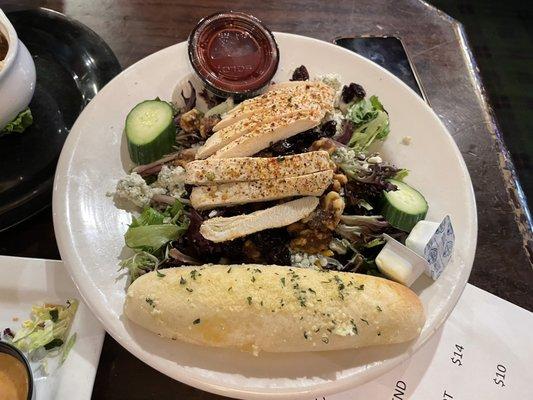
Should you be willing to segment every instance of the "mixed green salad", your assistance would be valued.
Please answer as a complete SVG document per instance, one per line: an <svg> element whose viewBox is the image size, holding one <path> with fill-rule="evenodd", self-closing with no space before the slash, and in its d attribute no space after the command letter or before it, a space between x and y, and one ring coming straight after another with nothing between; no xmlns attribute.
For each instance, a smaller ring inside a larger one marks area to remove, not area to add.
<svg viewBox="0 0 533 400"><path fill-rule="evenodd" d="M27 355L30 361L37 361L42 362L45 369L49 358L57 358L59 365L63 364L76 341L76 333L69 334L71 326L78 308L79 301L75 299L68 299L65 305L53 304L39 304L32 307L30 319L23 322L20 329L14 332L9 328L4 329L2 339L12 344Z"/></svg>
<svg viewBox="0 0 533 400"><path fill-rule="evenodd" d="M389 163L376 151L376 145L388 137L390 130L389 115L377 96L367 96L365 89L357 83L342 84L338 76L330 74L314 78L327 84L336 91L335 107L318 126L273 144L253 157L281 157L317 150L327 150L336 168L333 184L320 199L320 205L310 217L286 227L266 230L223 243L214 243L204 238L199 231L202 222L213 217L227 217L253 212L269 204L253 203L200 211L190 206L191 187L184 183L185 167L195 156L196 149L204 144L223 115L238 103L235 99L217 97L203 89L198 93L192 85L188 97L181 91L181 105L156 99L143 102L136 106L127 117L125 129L132 160L139 165L117 183L115 196L128 201L139 208L139 215L134 217L125 235L125 243L133 252L132 256L122 261L121 266L127 270L132 280L147 272L155 270L163 276L167 267L212 263L240 263L247 262L319 268L379 275L374 259L385 243L384 233L402 241L417 222L426 216L428 205L422 194L403 181L409 172ZM310 79L307 70L303 65L295 71L292 80ZM200 99L207 107L207 111L198 105Z"/></svg>

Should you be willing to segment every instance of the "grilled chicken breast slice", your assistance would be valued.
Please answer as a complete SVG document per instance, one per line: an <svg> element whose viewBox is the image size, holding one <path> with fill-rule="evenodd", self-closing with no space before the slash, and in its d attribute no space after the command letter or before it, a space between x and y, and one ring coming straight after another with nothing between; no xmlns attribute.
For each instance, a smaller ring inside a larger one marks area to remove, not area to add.
<svg viewBox="0 0 533 400"><path fill-rule="evenodd" d="M221 158L244 157L253 155L262 150L267 148L274 143L288 138L319 125L324 116L324 112L313 110L304 110L290 115L284 116L268 124L264 124L253 130L241 136L220 149L210 157L217 158Z"/></svg>
<svg viewBox="0 0 533 400"><path fill-rule="evenodd" d="M321 196L327 188L332 182L333 174L333 170L328 170L302 176L247 182L227 183L208 186L198 186L193 188L190 198L191 204L194 208L199 210L210 209L223 206L231 206L241 204L274 200L298 196Z"/></svg>
<svg viewBox="0 0 533 400"><path fill-rule="evenodd" d="M186 172L185 183L193 185L209 185L223 183L275 179L284 177L299 176L332 169L330 158L328 152L322 150L281 157L250 157L228 158L224 159L218 158L209 158L205 160L198 160L190 162L185 166Z"/></svg>
<svg viewBox="0 0 533 400"><path fill-rule="evenodd" d="M199 148L196 154L196 159L205 159L233 141L246 134L260 128L264 125L269 124L281 118L289 118L305 111L321 110L322 108L318 103L307 103L304 109L299 102L298 106L292 107L277 108L269 112L253 114L234 123L217 132L213 133L206 141L204 145Z"/></svg>
<svg viewBox="0 0 533 400"><path fill-rule="evenodd" d="M200 232L205 238L214 242L221 242L228 241L254 233L259 231L287 226L300 220L308 216L319 205L319 199L316 197L304 197L249 214L240 215L231 217L218 217L212 218L203 222L200 228Z"/></svg>
<svg viewBox="0 0 533 400"><path fill-rule="evenodd" d="M304 85L290 87L284 90L274 91L270 91L260 96L243 102L228 112L224 117L212 130L216 132L233 124L244 118L248 118L254 115L262 114L267 115L271 114L277 110L285 111L290 108L295 109L310 108L312 104L316 104L325 111L330 111L333 107L334 97L335 93L330 87L320 82L308 82Z"/></svg>

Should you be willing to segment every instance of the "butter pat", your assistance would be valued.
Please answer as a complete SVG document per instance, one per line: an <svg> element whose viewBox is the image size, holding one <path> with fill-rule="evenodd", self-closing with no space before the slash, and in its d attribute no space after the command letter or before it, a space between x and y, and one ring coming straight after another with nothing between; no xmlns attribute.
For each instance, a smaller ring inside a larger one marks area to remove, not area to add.
<svg viewBox="0 0 533 400"><path fill-rule="evenodd" d="M406 286L411 286L414 282L426 269L426 260L399 242L388 235L384 235L387 241L386 244L375 259L376 264L380 272L388 278Z"/></svg>
<svg viewBox="0 0 533 400"><path fill-rule="evenodd" d="M406 239L405 245L419 255L424 257L424 250L431 238L435 233L438 227L439 227L439 223L430 221L422 220L417 223L413 228L409 235Z"/></svg>

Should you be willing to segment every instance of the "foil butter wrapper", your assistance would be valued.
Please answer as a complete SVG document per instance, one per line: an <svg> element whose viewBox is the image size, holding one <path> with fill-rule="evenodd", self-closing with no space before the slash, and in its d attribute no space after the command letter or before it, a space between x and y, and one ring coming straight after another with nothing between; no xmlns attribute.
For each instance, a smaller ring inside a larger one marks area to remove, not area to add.
<svg viewBox="0 0 533 400"><path fill-rule="evenodd" d="M455 236L450 216L446 216L440 224L435 222L421 221L415 226L406 240L406 246L414 251L425 259L427 263L425 273L434 280L438 279L451 259L455 242Z"/></svg>

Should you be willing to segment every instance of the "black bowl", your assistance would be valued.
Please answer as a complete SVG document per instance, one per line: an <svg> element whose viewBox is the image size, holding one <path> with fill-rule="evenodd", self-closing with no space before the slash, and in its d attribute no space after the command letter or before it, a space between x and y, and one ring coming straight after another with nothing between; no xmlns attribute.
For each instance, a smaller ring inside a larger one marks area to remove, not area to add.
<svg viewBox="0 0 533 400"><path fill-rule="evenodd" d="M30 104L35 123L24 132L0 136L0 157L2 168L0 176L0 231L24 220L51 204L53 180L57 161L65 140L74 122L82 110L103 86L121 71L121 67L112 51L100 37L86 26L57 12L41 8L7 13L8 18L14 26L21 41L25 44L32 56L35 63L37 80L34 96Z"/></svg>
<svg viewBox="0 0 533 400"><path fill-rule="evenodd" d="M28 378L28 393L27 400L31 400L33 398L34 388L34 384L32 371L29 362L25 356L22 352L12 345L6 342L0 341L0 353L7 354L15 358L23 363L27 372Z"/></svg>

